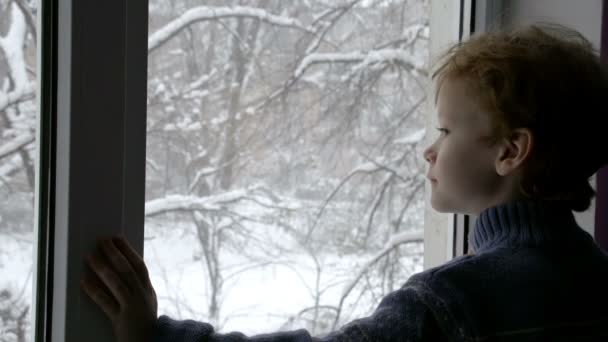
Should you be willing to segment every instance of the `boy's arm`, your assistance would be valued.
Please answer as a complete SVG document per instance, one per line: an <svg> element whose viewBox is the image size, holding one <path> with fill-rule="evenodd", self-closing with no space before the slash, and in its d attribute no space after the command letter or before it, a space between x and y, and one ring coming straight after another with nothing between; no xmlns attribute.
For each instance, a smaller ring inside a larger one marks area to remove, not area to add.
<svg viewBox="0 0 608 342"><path fill-rule="evenodd" d="M340 329L321 338L314 338L305 330L300 330L252 336L248 337L238 332L223 334L216 333L210 324L189 320L181 321L174 320L166 316L160 316L156 325L153 342L289 342L334 342L343 341L354 342L407 341L436 342L447 341L432 314L418 296L414 288L407 285L385 297L373 314L369 317L353 321Z"/></svg>
<svg viewBox="0 0 608 342"><path fill-rule="evenodd" d="M317 341L311 337L306 330L301 330L248 337L241 333L237 332L233 332L225 334L214 333L214 329L210 324L189 320L180 321L171 319L167 316L162 316L158 319L154 334L153 342L200 342L204 341L215 342L241 342L239 341L264 342L278 341L285 342L289 341L298 342L304 342Z"/></svg>
<svg viewBox="0 0 608 342"><path fill-rule="evenodd" d="M326 342L346 341L350 342L367 341L371 342L390 341L431 341L436 342L446 340L442 335L433 315L419 295L424 292L428 298L430 291L422 291L424 285L419 282L412 281L416 276L412 277L404 287L386 296L372 315L352 322L322 338L312 338L308 332L304 330L261 335L249 337L237 332L226 334L215 333L211 325L193 321L176 321L164 316L157 319L157 299L143 260L123 237L100 240L98 252L89 257L88 262L94 274L83 281L83 289L106 314L111 321L118 342L252 342L307 342L311 341Z"/></svg>

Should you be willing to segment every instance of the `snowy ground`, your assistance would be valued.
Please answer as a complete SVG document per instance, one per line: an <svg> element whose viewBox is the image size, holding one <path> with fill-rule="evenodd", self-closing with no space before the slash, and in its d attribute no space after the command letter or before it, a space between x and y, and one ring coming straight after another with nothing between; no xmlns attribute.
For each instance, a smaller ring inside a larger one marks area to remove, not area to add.
<svg viewBox="0 0 608 342"><path fill-rule="evenodd" d="M314 263L310 257L303 253L294 253L284 258L285 264L276 264L260 268L254 268L228 281L221 305L220 330L226 332L237 330L247 334L265 333L282 329L306 328L303 321L296 321L289 325L285 323L301 310L314 304L314 299L310 290L315 288L316 273ZM205 270L202 260L193 261L193 255L198 249L192 235L185 234L167 234L145 241L145 259L150 269L151 277L159 298L159 314L165 314L175 318L207 321L208 293L209 289L206 283ZM355 257L344 257L328 255L321 257L324 268L320 281L321 288L327 287L320 300L321 305L337 305L344 288L361 266L371 258L372 254ZM348 300L344 308L343 319L347 321L369 314L369 310L377 304L370 296ZM409 270L411 274L422 271L422 259L406 258L402 266ZM236 255L223 255L223 261L229 265L246 265L247 261ZM421 247L416 250L421 253Z"/></svg>
<svg viewBox="0 0 608 342"><path fill-rule="evenodd" d="M314 264L311 258L303 253L292 253L287 260L277 260L276 264L251 269L227 280L221 304L219 330L226 332L237 330L249 334L268 332L280 329L292 329L304 327L303 321L296 321L291 325L286 324L290 317L303 308L311 306L314 302L310 289L314 289L316 276ZM160 233L148 229L145 247L145 259L150 269L151 277L159 298L159 313L180 319L207 320L207 298L209 289L206 282L205 269L201 259L195 260L197 248L194 237L179 230L167 231ZM0 235L0 275L0 289L8 288L25 303L31 302L32 243L29 235ZM345 257L327 255L323 257L324 270L319 284L329 287L321 296L320 304L325 305L336 305L346 284L371 255L362 255L358 257ZM346 321L369 314L369 308L377 304L370 298L363 298L354 305L356 297L345 306L343 316ZM235 269L248 264L237 255L225 255L225 265L233 265ZM414 273L422 271L421 258L415 261L411 259L403 265Z"/></svg>
<svg viewBox="0 0 608 342"><path fill-rule="evenodd" d="M31 234L0 234L0 309L4 315L9 314L13 315L17 312L21 313L24 308L31 303L32 293L32 273L33 247ZM5 322L4 317L0 322L0 341L16 341L14 334L6 331L14 327L13 322Z"/></svg>

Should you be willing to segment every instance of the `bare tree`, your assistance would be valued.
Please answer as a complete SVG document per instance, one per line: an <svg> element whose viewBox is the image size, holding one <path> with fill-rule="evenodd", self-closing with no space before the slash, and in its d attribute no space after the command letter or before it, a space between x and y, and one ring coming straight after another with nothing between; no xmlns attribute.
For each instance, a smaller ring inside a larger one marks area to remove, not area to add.
<svg viewBox="0 0 608 342"><path fill-rule="evenodd" d="M149 139L148 156L151 165L165 165L164 173L150 165L148 199L157 203L181 193L191 196L177 210L188 212L201 250L201 260L207 273L210 296L207 317L215 323L222 321L220 309L225 281L222 259L223 251L246 246L245 240L255 240L257 234L252 228L260 219L242 211L243 198L214 208L193 206L191 201L242 191L250 184L262 184L266 191L255 196L262 202L272 202L281 196L299 204L297 223L280 221L281 209L266 211L261 221L273 222L292 233L294 246L315 260L317 279L311 289L312 309L301 312L313 314L311 323L314 330L323 307L333 307L334 325L339 321L343 303L353 289L346 291L338 305L323 304L320 281L324 267L319 261L323 254L331 251L380 250L394 236L399 236L413 222L406 222L408 212L421 201L423 165L417 156L417 144L424 135L420 118L421 106L424 102L425 56L428 28L427 21L414 21L404 13L408 5L399 1L380 2L364 7L352 0L330 5L324 2L309 1L296 6L277 1L266 1L246 7L236 2L219 6L191 4L164 17L159 25L150 29ZM391 255L398 261L400 250L392 246L391 251L364 268L382 270L381 278L387 288L395 287L397 270L388 263ZM280 249L274 241L257 241L257 248ZM400 14L394 23L387 24L385 17ZM325 242L333 238L338 241L331 247ZM150 185L164 183L162 191ZM366 272L353 282L358 284ZM257 259L258 264L269 264Z"/></svg>
<svg viewBox="0 0 608 342"><path fill-rule="evenodd" d="M34 159L33 155L36 121L36 113L34 104L36 40L35 13L35 4L20 0L0 1L0 255L10 263L14 262L8 254L7 244L17 241L31 247L32 242L29 237L33 230ZM29 335L29 315L30 305L29 292L31 281L29 273L23 273L17 278L19 287L15 288L13 277L4 277L0 283L0 342L25 342ZM0 267L6 266L0 261Z"/></svg>

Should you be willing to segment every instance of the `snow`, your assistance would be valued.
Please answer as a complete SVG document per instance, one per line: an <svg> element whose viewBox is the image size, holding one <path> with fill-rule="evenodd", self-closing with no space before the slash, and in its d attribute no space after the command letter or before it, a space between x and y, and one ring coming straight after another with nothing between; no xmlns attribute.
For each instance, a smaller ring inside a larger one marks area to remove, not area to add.
<svg viewBox="0 0 608 342"><path fill-rule="evenodd" d="M358 51L353 52L337 53L312 53L303 58L298 67L294 73L294 77L300 77L303 73L310 65L323 62L325 63L348 62L354 62L362 60L365 56L365 54Z"/></svg>
<svg viewBox="0 0 608 342"><path fill-rule="evenodd" d="M201 87L207 83L208 83L211 78L217 73L217 69L213 69L210 73L206 74L203 75L193 82L192 82L185 88L183 92L188 92Z"/></svg>
<svg viewBox="0 0 608 342"><path fill-rule="evenodd" d="M318 72L311 73L301 78L302 81L307 82L311 84L314 84L317 88L322 89L325 87L324 82L325 77L326 79L326 75L325 73L321 71L316 71Z"/></svg>
<svg viewBox="0 0 608 342"><path fill-rule="evenodd" d="M34 142L35 136L31 134L21 134L15 138L10 141L4 142L0 145L0 159L5 157L10 154L17 152L21 148L26 145Z"/></svg>
<svg viewBox="0 0 608 342"><path fill-rule="evenodd" d="M426 74L425 63L423 59L412 56L409 52L403 49L388 49L373 50L366 52L356 51L348 52L326 53L312 53L303 58L293 74L295 78L300 77L311 65L321 63L347 63L362 62L355 67L357 69L379 63L388 62L397 62L415 71L420 74Z"/></svg>
<svg viewBox="0 0 608 342"><path fill-rule="evenodd" d="M296 251L271 264L258 266L233 253L222 254L222 264L236 276L227 276L220 313L225 319L218 325L218 329L225 332L237 330L249 334L254 334L275 331L283 327L292 329L286 322L303 308L311 306L314 302L310 292L315 289L316 267L310 256L300 251ZM144 256L159 303L159 314L165 314L175 318L209 321L205 310L208 306L209 290L205 268L202 260L197 260L196 254L200 247L193 234L185 233L181 226L165 227L147 222ZM10 288L16 295L21 294L23 303L31 303L31 292L33 248L31 233L19 235L0 234L0 244L2 248L0 255L0 266L3 276L0 280L0 288ZM367 260L377 260L378 256L364 255L345 257L337 255L323 255L320 260L324 271L321 275L321 288L326 288L320 299L321 305L336 305L347 287L352 287L353 279L373 262ZM369 314L368 309L378 304L368 299L355 306L349 306L344 319L349 320ZM396 244L421 238L421 233L416 232L397 235L387 244L386 249ZM419 270L421 266L409 259L404 266Z"/></svg>
<svg viewBox="0 0 608 342"><path fill-rule="evenodd" d="M419 35L424 38L429 38L429 32L430 34L428 22L424 24L418 24L412 25L406 28L405 33L405 38L406 36L408 41L412 41L414 39Z"/></svg>
<svg viewBox="0 0 608 342"><path fill-rule="evenodd" d="M217 115L209 120L209 123L213 126L218 126L224 123L229 119L228 114L226 110L221 110Z"/></svg>
<svg viewBox="0 0 608 342"><path fill-rule="evenodd" d="M10 29L4 37L0 37L0 48L3 49L14 84L14 90L17 94L22 89L28 85L28 80L23 47L26 35L27 29L25 18L23 13L17 4L13 1L11 8L11 24ZM3 108L2 103L0 98L0 108Z"/></svg>
<svg viewBox="0 0 608 342"><path fill-rule="evenodd" d="M176 56L184 55L185 53L185 51L183 49L179 48L180 49L175 49L168 51L168 54Z"/></svg>
<svg viewBox="0 0 608 342"><path fill-rule="evenodd" d="M7 158L8 162L5 158L3 165L0 165L0 182L8 182L8 179L5 178L9 176L9 175L22 167L22 159L15 155L11 158Z"/></svg>
<svg viewBox="0 0 608 342"><path fill-rule="evenodd" d="M202 126L201 122L194 122L190 124L183 127L182 128L183 131L201 131L199 130L203 127Z"/></svg>
<svg viewBox="0 0 608 342"><path fill-rule="evenodd" d="M352 69L356 71L375 64L388 62L395 63L399 63L412 70L414 74L427 75L426 66L426 56L420 56L414 55L409 51L404 48L384 48L367 51L336 52L332 53L314 53L313 49L317 48L318 42L310 45L306 51L307 55L302 60L294 73L295 78L300 77L311 65L321 63L350 63L361 62ZM403 39L406 40L403 46L409 46L420 36L424 38L428 38L429 31L428 24L416 24L408 27L405 30Z"/></svg>
<svg viewBox="0 0 608 342"><path fill-rule="evenodd" d="M425 64L422 60L418 59L412 57L409 52L403 49L384 49L380 50L373 50L368 53L363 63L366 64L371 64L380 62L391 61L398 61L416 70L421 73L425 73Z"/></svg>
<svg viewBox="0 0 608 342"><path fill-rule="evenodd" d="M254 115L255 113L256 112L254 107L249 106L249 107L246 108L244 112L246 113L244 114L250 115Z"/></svg>
<svg viewBox="0 0 608 342"><path fill-rule="evenodd" d="M424 231L418 230L420 231L405 231L394 235L390 237L384 248L375 255L361 267L358 273L354 276L350 282L346 284L341 295L343 297L350 293L357 283L365 273L369 271L370 267L392 250L401 244L413 242L423 242Z"/></svg>
<svg viewBox="0 0 608 342"><path fill-rule="evenodd" d="M396 144L405 144L403 145L415 144L421 142L424 137L426 130L425 129L422 129L415 131L408 135L402 138L397 139L393 142Z"/></svg>
<svg viewBox="0 0 608 342"><path fill-rule="evenodd" d="M4 110L9 106L25 98L33 97L35 94L35 90L36 88L34 82L30 82L22 87L18 88L13 91L9 93L0 92L0 111Z"/></svg>
<svg viewBox="0 0 608 342"><path fill-rule="evenodd" d="M198 100L199 100L210 95L212 93L208 90L194 90L193 92L192 90L188 96L184 96L184 98L194 98Z"/></svg>
<svg viewBox="0 0 608 342"><path fill-rule="evenodd" d="M260 333L281 325L292 312L288 309L303 307L310 303L308 292L301 280L289 267L278 265L255 269L232 278L225 294L226 299L221 306L221 312L230 319L219 329L245 331L249 333ZM192 251L196 246L196 242L189 236L179 236L174 234L159 239L147 240L145 259L149 265L153 283L157 289L157 293L166 293L167 296L159 301L159 311L174 316L179 315L179 309L174 300L176 296L192 308L193 312L182 312L181 316L209 320L205 316L209 287L206 283L206 274L202 261L193 262ZM225 264L242 265L244 261L236 255L223 258ZM171 267L170 278L164 280L162 267ZM299 271L304 273L304 277L311 279L306 268L302 267ZM256 312L260 314L239 316L239 314Z"/></svg>
<svg viewBox="0 0 608 342"><path fill-rule="evenodd" d="M255 191L269 191L259 186L254 185L248 188L239 189L204 197L185 195L169 195L162 198L147 201L145 205L145 216L152 216L172 211L190 211L194 210L215 211L222 209L223 205L243 200L253 200L261 206L270 206L293 210L299 208L299 206L296 201L282 198L279 202L273 203L265 196L256 196ZM209 172L215 172L208 170L203 170L202 173Z"/></svg>
<svg viewBox="0 0 608 342"><path fill-rule="evenodd" d="M145 205L145 212L146 216L151 216L170 211L183 210L219 210L220 208L217 204L214 197L212 196L204 198L200 198L195 196L177 195L169 195L163 198L148 201Z"/></svg>
<svg viewBox="0 0 608 342"><path fill-rule="evenodd" d="M382 168L381 165L383 165L387 163L385 161L381 159L377 159L372 162L368 162L360 164L354 168L353 169L349 174L349 176L357 173L364 172L368 173L370 172L374 172Z"/></svg>
<svg viewBox="0 0 608 342"><path fill-rule="evenodd" d="M272 264L251 268L233 277L225 277L226 284L220 311L223 320L215 325L221 332L240 331L246 334L268 333L283 328L292 329L306 326L291 326L286 323L302 309L313 305L314 301L311 292L315 290L317 276L315 263L309 255L300 251L295 251ZM151 235L146 240L144 258L149 268L152 282L159 297L159 313L168 315L174 318L208 321L207 311L210 286L207 284L206 271L203 260L196 260L194 252L200 249L195 237L190 234L179 233L180 229L174 229L168 232L155 224L147 223L145 235ZM325 289L320 298L321 305L337 305L344 292L345 285L354 287L354 283L353 270L363 270L371 265L370 255L351 256L347 258L337 255L324 255L319 257L323 268L320 280L320 289ZM344 320L349 320L367 315L370 309L378 304L369 299L364 299L355 307L351 302L345 308ZM235 267L243 270L252 263L233 253L222 254L222 262L226 268ZM386 248L401 242L418 240L423 236L420 232L401 234L391 241ZM414 270L420 270L421 266L414 263L411 258L403 267L410 267Z"/></svg>
<svg viewBox="0 0 608 342"><path fill-rule="evenodd" d="M15 310L23 310L25 305L30 305L31 309L32 299L32 279L33 265L32 261L34 257L33 250L33 246L31 234L5 233L0 233L0 268L2 276L0 278L0 289L11 291L11 299L10 304L5 300L3 304L8 304L11 306L2 309ZM0 340L9 339L13 334L7 334L2 330L7 327L0 323ZM27 328L25 332L31 332Z"/></svg>
<svg viewBox="0 0 608 342"><path fill-rule="evenodd" d="M148 43L148 50L152 51L178 32L187 26L198 21L234 17L242 17L255 18L272 25L294 28L311 33L311 29L301 24L297 19L284 16L276 15L270 13L262 9L256 8L238 6L232 7L213 7L201 6L190 9L180 16L149 36Z"/></svg>

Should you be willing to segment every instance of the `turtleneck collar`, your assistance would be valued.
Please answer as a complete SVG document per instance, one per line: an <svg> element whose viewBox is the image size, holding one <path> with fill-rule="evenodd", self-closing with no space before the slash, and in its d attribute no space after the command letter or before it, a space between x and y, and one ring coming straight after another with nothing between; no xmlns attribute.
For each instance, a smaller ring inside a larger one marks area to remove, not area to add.
<svg viewBox="0 0 608 342"><path fill-rule="evenodd" d="M542 201L522 200L517 200L485 209L481 212L476 221L474 230L469 235L469 244L476 254L484 250L502 247L528 247L545 245L559 240L563 241L563 238L577 231L584 231L577 225L572 211L568 208Z"/></svg>

